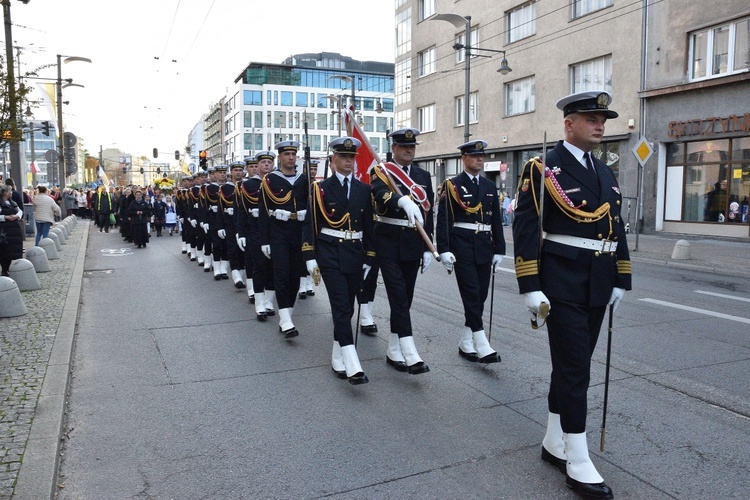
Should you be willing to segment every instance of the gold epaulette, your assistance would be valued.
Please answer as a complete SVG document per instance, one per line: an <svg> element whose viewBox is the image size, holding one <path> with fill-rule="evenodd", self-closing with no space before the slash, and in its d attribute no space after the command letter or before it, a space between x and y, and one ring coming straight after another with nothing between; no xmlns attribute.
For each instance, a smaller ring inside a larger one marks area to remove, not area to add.
<svg viewBox="0 0 750 500"><path fill-rule="evenodd" d="M302 244L302 250L303 252L308 251L312 251L314 250L314 246L306 242Z"/></svg>
<svg viewBox="0 0 750 500"><path fill-rule="evenodd" d="M538 260L534 260L526 261L520 256L515 258L515 267L516 277L519 278L531 276L538 275Z"/></svg>
<svg viewBox="0 0 750 500"><path fill-rule="evenodd" d="M631 261L627 260L618 260L617 265L617 270L618 274L632 274L631 263Z"/></svg>
<svg viewBox="0 0 750 500"><path fill-rule="evenodd" d="M366 256L369 257L376 257L376 252L372 251L368 251L367 253L366 251Z"/></svg>

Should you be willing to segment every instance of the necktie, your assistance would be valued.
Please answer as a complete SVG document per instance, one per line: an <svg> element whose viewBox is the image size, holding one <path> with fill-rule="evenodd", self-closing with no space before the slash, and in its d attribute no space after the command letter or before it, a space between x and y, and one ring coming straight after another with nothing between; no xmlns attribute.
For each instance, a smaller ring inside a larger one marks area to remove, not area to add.
<svg viewBox="0 0 750 500"><path fill-rule="evenodd" d="M408 166L404 166L403 168L404 172L408 175L407 176L409 175L409 170Z"/></svg>
<svg viewBox="0 0 750 500"><path fill-rule="evenodd" d="M473 177L472 180L472 184L473 182L474 186L478 186L478 179L477 177Z"/></svg>
<svg viewBox="0 0 750 500"><path fill-rule="evenodd" d="M344 180L343 186L347 200L349 197L349 182L348 177L345 177Z"/></svg>
<svg viewBox="0 0 750 500"><path fill-rule="evenodd" d="M587 168L589 172L593 179L597 179L597 176L593 162L591 158L591 153L585 153L585 157Z"/></svg>

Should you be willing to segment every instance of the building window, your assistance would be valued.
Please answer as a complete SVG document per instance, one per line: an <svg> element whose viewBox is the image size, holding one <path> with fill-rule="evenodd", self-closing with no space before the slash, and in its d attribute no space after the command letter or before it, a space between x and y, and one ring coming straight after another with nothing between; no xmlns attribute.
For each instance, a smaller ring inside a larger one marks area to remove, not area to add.
<svg viewBox="0 0 750 500"><path fill-rule="evenodd" d="M286 127L286 112L273 111L273 121L272 128L281 128Z"/></svg>
<svg viewBox="0 0 750 500"><path fill-rule="evenodd" d="M289 91L280 91L281 97L280 105L284 106L293 106L293 92Z"/></svg>
<svg viewBox="0 0 750 500"><path fill-rule="evenodd" d="M326 114L317 114L317 129L320 130L327 130L328 128L328 115Z"/></svg>
<svg viewBox="0 0 750 500"><path fill-rule="evenodd" d="M692 222L733 223L748 223L748 199L750 195L750 137L729 139L668 144L667 149L667 188L665 212L665 220Z"/></svg>
<svg viewBox="0 0 750 500"><path fill-rule="evenodd" d="M376 132L385 133L387 129L388 125L388 118L384 117L377 117L376 120Z"/></svg>
<svg viewBox="0 0 750 500"><path fill-rule="evenodd" d="M421 77L434 73L436 70L436 47L432 47L424 51L418 53L418 76Z"/></svg>
<svg viewBox="0 0 750 500"><path fill-rule="evenodd" d="M613 0L572 0L572 18L575 19L593 12L613 5Z"/></svg>
<svg viewBox="0 0 750 500"><path fill-rule="evenodd" d="M296 92L296 106L299 107L307 107L308 105L308 93L306 92Z"/></svg>
<svg viewBox="0 0 750 500"><path fill-rule="evenodd" d="M478 44L478 30L479 29L475 28L470 31L470 40L469 47L476 47ZM456 64L462 63L465 59L465 49L456 50L455 59ZM465 40L466 40L465 32L461 34L456 36L455 40L457 44L464 45L466 44ZM472 54L472 57L476 57L476 54Z"/></svg>
<svg viewBox="0 0 750 500"><path fill-rule="evenodd" d="M243 114L243 127L249 128L252 127L252 111L244 111Z"/></svg>
<svg viewBox="0 0 750 500"><path fill-rule="evenodd" d="M743 71L748 71L750 67L750 17L709 28L690 34L691 79L695 80L720 76Z"/></svg>
<svg viewBox="0 0 750 500"><path fill-rule="evenodd" d="M512 43L521 39L526 38L535 34L536 6L536 2L532 1L516 8L508 12L506 17L507 29L507 43Z"/></svg>
<svg viewBox="0 0 750 500"><path fill-rule="evenodd" d="M594 59L570 66L570 87L571 93L575 93L590 90L603 90L612 93L612 63L611 54L600 58Z"/></svg>
<svg viewBox="0 0 750 500"><path fill-rule="evenodd" d="M395 69L395 73L396 91L395 96L396 102L396 106L404 105L410 103L411 97L411 59L407 59L396 62Z"/></svg>
<svg viewBox="0 0 750 500"><path fill-rule="evenodd" d="M418 127L421 132L430 132L435 130L435 103L427 106L423 107L417 109L418 119Z"/></svg>
<svg viewBox="0 0 750 500"><path fill-rule="evenodd" d="M422 21L435 14L435 0L418 0L418 7L419 11L418 16L418 21Z"/></svg>
<svg viewBox="0 0 750 500"><path fill-rule="evenodd" d="M396 57L402 56L408 54L411 50L411 9L409 7L396 15Z"/></svg>
<svg viewBox="0 0 750 500"><path fill-rule="evenodd" d="M247 90L243 92L243 105L254 105L258 106L262 105L262 91L253 91Z"/></svg>
<svg viewBox="0 0 750 500"><path fill-rule="evenodd" d="M508 83L505 86L505 115L510 116L535 111L535 78L534 76Z"/></svg>
<svg viewBox="0 0 750 500"><path fill-rule="evenodd" d="M470 94L469 99L469 122L470 124L478 122L478 93L475 92ZM455 97L455 122L456 126L464 126L464 96Z"/></svg>

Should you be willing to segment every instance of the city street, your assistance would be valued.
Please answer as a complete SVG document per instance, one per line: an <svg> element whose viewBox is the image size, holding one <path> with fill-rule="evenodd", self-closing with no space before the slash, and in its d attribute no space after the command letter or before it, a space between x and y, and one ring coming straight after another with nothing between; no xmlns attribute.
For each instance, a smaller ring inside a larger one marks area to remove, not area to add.
<svg viewBox="0 0 750 500"><path fill-rule="evenodd" d="M59 486L59 498L125 498L138 496L161 498L384 498L412 496L420 498L574 498L561 474L538 458L544 432L549 362L545 331L532 331L507 258L496 280L492 343L504 358L501 364L482 366L465 361L455 353L463 320L455 281L437 262L420 278L412 311L417 345L431 372L416 377L394 371L384 361L388 324L385 291L379 286L375 309L378 337L360 336L358 351L370 384L354 387L330 373L331 319L323 285L312 298L296 303L294 318L301 335L288 342L278 332L276 318L259 324L243 290L235 290L229 281L216 281L181 253L178 237L152 238L147 250L123 244L117 234L102 234L92 229L88 242ZM596 351L590 394L589 441L593 459L618 498L744 498L750 445L750 350L747 279L644 264L634 266L634 287L615 313L606 448L599 452L606 345L606 328Z"/></svg>

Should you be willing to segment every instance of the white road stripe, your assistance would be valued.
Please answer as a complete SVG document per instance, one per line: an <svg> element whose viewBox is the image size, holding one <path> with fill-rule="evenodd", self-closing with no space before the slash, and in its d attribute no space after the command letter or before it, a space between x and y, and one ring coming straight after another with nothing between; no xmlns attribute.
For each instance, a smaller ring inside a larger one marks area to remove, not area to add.
<svg viewBox="0 0 750 500"><path fill-rule="evenodd" d="M746 318L719 313L703 309L696 308L679 304L672 303L654 299L647 298L638 300L654 304L683 310L705 315L729 320L746 324L750 324L750 319Z"/></svg>
<svg viewBox="0 0 750 500"><path fill-rule="evenodd" d="M695 293L703 294L708 295L734 300L742 301L746 302L750 302L750 298L739 297L731 295L712 292L700 290L696 290Z"/></svg>

